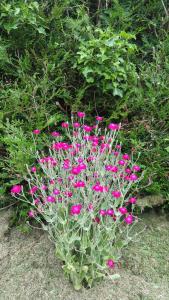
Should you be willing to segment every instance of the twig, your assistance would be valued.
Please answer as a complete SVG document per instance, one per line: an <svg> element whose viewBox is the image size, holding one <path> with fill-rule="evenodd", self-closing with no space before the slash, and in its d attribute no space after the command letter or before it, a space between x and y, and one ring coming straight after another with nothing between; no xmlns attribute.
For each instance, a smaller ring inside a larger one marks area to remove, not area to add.
<svg viewBox="0 0 169 300"><path fill-rule="evenodd" d="M169 16L169 15L163 0L161 0L161 2L163 6L167 19Z"/></svg>
<svg viewBox="0 0 169 300"><path fill-rule="evenodd" d="M14 205L20 201L17 201L13 203L0 209L0 211L8 208Z"/></svg>

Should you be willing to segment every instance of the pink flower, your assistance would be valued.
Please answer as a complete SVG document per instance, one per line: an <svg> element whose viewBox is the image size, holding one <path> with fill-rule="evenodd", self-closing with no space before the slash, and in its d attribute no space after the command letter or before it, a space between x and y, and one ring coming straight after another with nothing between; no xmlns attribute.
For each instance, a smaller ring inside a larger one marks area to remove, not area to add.
<svg viewBox="0 0 169 300"><path fill-rule="evenodd" d="M112 216L114 215L114 210L112 209L108 209L107 211L107 215Z"/></svg>
<svg viewBox="0 0 169 300"><path fill-rule="evenodd" d="M37 186L33 186L29 191L29 194L33 195L38 189L38 187Z"/></svg>
<svg viewBox="0 0 169 300"><path fill-rule="evenodd" d="M101 216L105 216L107 214L106 211L106 210L101 209L99 212L99 213Z"/></svg>
<svg viewBox="0 0 169 300"><path fill-rule="evenodd" d="M40 134L40 130L39 129L35 129L34 131L33 129L33 133L37 135Z"/></svg>
<svg viewBox="0 0 169 300"><path fill-rule="evenodd" d="M116 149L121 149L121 145L119 143L117 146L116 144Z"/></svg>
<svg viewBox="0 0 169 300"><path fill-rule="evenodd" d="M91 132L93 128L92 127L87 125L83 125L83 128L85 132Z"/></svg>
<svg viewBox="0 0 169 300"><path fill-rule="evenodd" d="M124 166L125 165L125 161L123 160L119 160L118 163L119 165Z"/></svg>
<svg viewBox="0 0 169 300"><path fill-rule="evenodd" d="M130 168L126 168L125 171L128 175L129 174L131 173L131 169Z"/></svg>
<svg viewBox="0 0 169 300"><path fill-rule="evenodd" d="M97 184L93 186L92 189L93 190L97 192L103 192L103 187L98 184Z"/></svg>
<svg viewBox="0 0 169 300"><path fill-rule="evenodd" d="M127 209L125 207L121 207L120 206L119 211L121 214L126 214L127 213Z"/></svg>
<svg viewBox="0 0 169 300"><path fill-rule="evenodd" d="M82 181L78 181L74 183L74 187L77 188L85 187L85 183Z"/></svg>
<svg viewBox="0 0 169 300"><path fill-rule="evenodd" d="M116 166L112 166L111 172L117 173L118 171L118 167Z"/></svg>
<svg viewBox="0 0 169 300"><path fill-rule="evenodd" d="M136 203L137 199L135 197L131 197L129 200L129 203L134 204Z"/></svg>
<svg viewBox="0 0 169 300"><path fill-rule="evenodd" d="M134 171L139 172L141 168L139 167L141 166L135 165L134 165L132 169Z"/></svg>
<svg viewBox="0 0 169 300"><path fill-rule="evenodd" d="M78 166L79 167L73 167L71 171L71 174L76 175L77 175L81 173L82 169Z"/></svg>
<svg viewBox="0 0 169 300"><path fill-rule="evenodd" d="M83 163L83 158L78 158L78 160L76 160L80 163Z"/></svg>
<svg viewBox="0 0 169 300"><path fill-rule="evenodd" d="M100 116L96 116L96 120L98 121L102 121L103 119L104 118Z"/></svg>
<svg viewBox="0 0 169 300"><path fill-rule="evenodd" d="M100 218L99 217L96 217L92 220L95 222L99 224L100 222Z"/></svg>
<svg viewBox="0 0 169 300"><path fill-rule="evenodd" d="M112 259L108 259L106 265L107 263L107 266L111 269L113 269L115 267L115 263Z"/></svg>
<svg viewBox="0 0 169 300"><path fill-rule="evenodd" d="M91 203L89 203L88 208L89 211L93 211L93 204Z"/></svg>
<svg viewBox="0 0 169 300"><path fill-rule="evenodd" d="M85 113L83 112L77 112L77 116L80 118L84 118L85 117Z"/></svg>
<svg viewBox="0 0 169 300"><path fill-rule="evenodd" d="M76 122L74 123L73 124L74 129L75 128L79 128L80 127L80 123Z"/></svg>
<svg viewBox="0 0 169 300"><path fill-rule="evenodd" d="M105 165L105 169L108 171L111 171L113 166L112 165L108 165L106 167Z"/></svg>
<svg viewBox="0 0 169 300"><path fill-rule="evenodd" d="M32 210L31 209L28 213L28 215L30 218L34 218L35 216L35 212Z"/></svg>
<svg viewBox="0 0 169 300"><path fill-rule="evenodd" d="M34 173L37 171L36 167L34 165L31 169L31 172Z"/></svg>
<svg viewBox="0 0 169 300"><path fill-rule="evenodd" d="M47 202L54 203L56 201L55 197L51 196L48 196L46 199Z"/></svg>
<svg viewBox="0 0 169 300"><path fill-rule="evenodd" d="M119 124L111 123L108 125L108 129L115 131L119 129L120 128Z"/></svg>
<svg viewBox="0 0 169 300"><path fill-rule="evenodd" d="M87 166L85 165L87 164L81 163L78 165L78 169L79 168L82 170L86 170Z"/></svg>
<svg viewBox="0 0 169 300"><path fill-rule="evenodd" d="M116 198L120 198L121 196L121 192L119 191L112 191L112 195Z"/></svg>
<svg viewBox="0 0 169 300"><path fill-rule="evenodd" d="M11 189L11 193L15 194L19 194L22 190L22 186L20 185L14 185Z"/></svg>
<svg viewBox="0 0 169 300"><path fill-rule="evenodd" d="M60 135L60 133L55 131L51 133L51 136L55 137L59 137Z"/></svg>
<svg viewBox="0 0 169 300"><path fill-rule="evenodd" d="M113 153L115 157L116 155L116 158L119 154L119 152L118 151L114 151Z"/></svg>
<svg viewBox="0 0 169 300"><path fill-rule="evenodd" d="M68 128L69 126L68 122L62 122L61 126L63 127L61 128Z"/></svg>
<svg viewBox="0 0 169 300"><path fill-rule="evenodd" d="M134 219L132 215L128 215L124 220L127 224L132 224L133 223L133 219Z"/></svg>
<svg viewBox="0 0 169 300"><path fill-rule="evenodd" d="M55 182L52 178L50 181L51 186L52 185L56 183Z"/></svg>
<svg viewBox="0 0 169 300"><path fill-rule="evenodd" d="M133 173L133 174L130 175L130 181L135 181L139 178L138 177L137 175Z"/></svg>
<svg viewBox="0 0 169 300"><path fill-rule="evenodd" d="M40 200L41 199L37 198L34 200L34 203L35 205L39 204Z"/></svg>
<svg viewBox="0 0 169 300"><path fill-rule="evenodd" d="M129 160L130 158L131 157L127 154L123 154L122 158L125 160Z"/></svg>
<svg viewBox="0 0 169 300"><path fill-rule="evenodd" d="M60 193L60 191L58 189L54 189L53 192L54 195L59 195Z"/></svg>
<svg viewBox="0 0 169 300"><path fill-rule="evenodd" d="M41 188L43 190L47 190L49 188L45 185L42 185Z"/></svg>
<svg viewBox="0 0 169 300"><path fill-rule="evenodd" d="M81 213L82 205L80 204L75 205L71 206L70 213L72 215L79 215Z"/></svg>
<svg viewBox="0 0 169 300"><path fill-rule="evenodd" d="M71 196L72 198L73 193L70 191L66 191L65 193L64 191L64 195L70 198Z"/></svg>

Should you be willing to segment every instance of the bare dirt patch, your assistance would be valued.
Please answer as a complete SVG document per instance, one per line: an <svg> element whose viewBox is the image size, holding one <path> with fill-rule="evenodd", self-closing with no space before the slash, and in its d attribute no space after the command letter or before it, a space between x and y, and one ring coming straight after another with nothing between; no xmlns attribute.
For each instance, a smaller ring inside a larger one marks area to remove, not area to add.
<svg viewBox="0 0 169 300"><path fill-rule="evenodd" d="M165 216L152 213L145 214L142 221L147 225L146 229L137 242L130 245L124 252L124 257L127 267L115 270L122 276L117 282L105 281L88 290L84 289L79 292L75 292L68 280L64 277L61 264L55 257L54 246L43 231L35 230L28 234L21 233L17 228L13 228L8 232L9 217L10 211L0 212L0 300L44 300L114 300L169 300L169 294L169 223ZM139 224L136 230L140 231Z"/></svg>

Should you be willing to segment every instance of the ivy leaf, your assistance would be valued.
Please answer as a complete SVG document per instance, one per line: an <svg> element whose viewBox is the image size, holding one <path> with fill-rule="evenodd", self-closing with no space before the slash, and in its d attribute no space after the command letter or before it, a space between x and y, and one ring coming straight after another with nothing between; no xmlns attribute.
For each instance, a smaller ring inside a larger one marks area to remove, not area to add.
<svg viewBox="0 0 169 300"><path fill-rule="evenodd" d="M39 27L38 29L37 27L37 31L41 34L46 35L45 29L43 27Z"/></svg>
<svg viewBox="0 0 169 300"><path fill-rule="evenodd" d="M113 94L115 96L123 97L123 91L121 89L115 88L114 87Z"/></svg>

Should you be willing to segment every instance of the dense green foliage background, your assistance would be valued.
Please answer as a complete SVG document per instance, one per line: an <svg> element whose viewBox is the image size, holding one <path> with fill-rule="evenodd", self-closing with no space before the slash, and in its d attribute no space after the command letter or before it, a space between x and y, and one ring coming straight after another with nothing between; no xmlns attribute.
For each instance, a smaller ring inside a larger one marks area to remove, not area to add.
<svg viewBox="0 0 169 300"><path fill-rule="evenodd" d="M87 111L88 121L97 114L105 116L105 122L122 122L124 129L121 134L125 151L131 146L141 153L140 160L146 171L142 192L144 194L162 194L167 198L169 172L167 163L169 155L169 13L168 0L94 0L41 0L37 1L29 0L1 0L0 5L0 82L1 88L0 99L1 107L0 118L1 144L0 149L2 158L0 163L2 168L1 177L1 195L9 195L9 187L13 184L22 182L26 171L25 164L33 162L31 130L38 128L47 131L49 126L56 128L59 123L69 117L71 112L79 110Z"/></svg>

